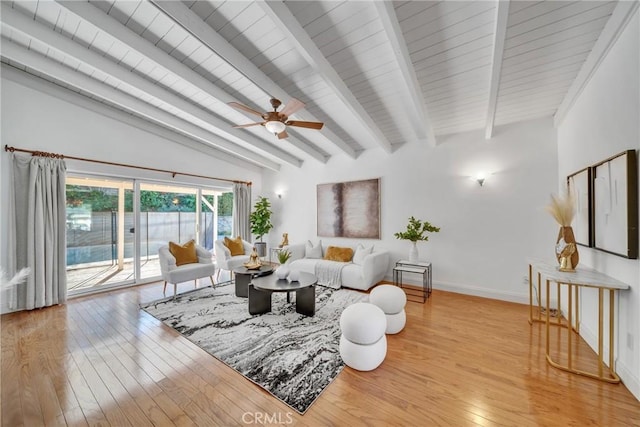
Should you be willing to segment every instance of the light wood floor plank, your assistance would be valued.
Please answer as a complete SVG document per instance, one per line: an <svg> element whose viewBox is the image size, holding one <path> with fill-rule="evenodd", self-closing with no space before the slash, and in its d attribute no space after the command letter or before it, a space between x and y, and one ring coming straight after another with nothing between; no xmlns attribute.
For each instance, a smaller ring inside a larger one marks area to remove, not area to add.
<svg viewBox="0 0 640 427"><path fill-rule="evenodd" d="M512 425L524 426L555 425L640 426L640 404L623 385L612 385L569 374L549 366L544 357L544 325L527 323L528 306L436 291L426 303L407 303L407 327L399 334L388 337L388 355L381 366L372 372L359 372L346 367L303 417L242 376L140 309L138 304L162 298L162 283L158 283L70 300L66 306L2 315L1 411L2 426L63 425L120 426L168 425L191 426L240 426L260 416L263 425L283 425L278 420L298 426L339 425L475 425L479 426ZM575 342L574 351L585 367L594 367L596 356L583 340ZM566 330L559 336L553 332L552 345L566 342ZM560 351L556 357L567 357Z"/></svg>
<svg viewBox="0 0 640 427"><path fill-rule="evenodd" d="M103 336L108 336L112 337L109 346L101 346L99 341L95 338L88 337L89 340L97 350L98 354L109 368L113 376L119 381L122 386L121 392L125 397L127 393L134 403L136 403L140 411L144 414L143 421L149 420L154 425L167 425L171 421L162 408L156 404L148 394L145 387L140 384L121 363L123 356L123 352L119 352L119 347L117 341L113 338L117 338L117 334L113 334L104 326L108 325L102 317L98 317L98 313L94 312L89 320L85 315L85 320L93 325L95 330L99 330ZM139 411L132 406L132 409L139 415Z"/></svg>

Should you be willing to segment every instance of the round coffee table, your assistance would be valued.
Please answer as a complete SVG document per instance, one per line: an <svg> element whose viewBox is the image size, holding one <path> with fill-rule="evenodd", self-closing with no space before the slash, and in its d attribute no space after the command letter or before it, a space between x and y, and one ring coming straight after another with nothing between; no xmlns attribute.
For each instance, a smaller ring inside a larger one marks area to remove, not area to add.
<svg viewBox="0 0 640 427"><path fill-rule="evenodd" d="M296 292L296 312L308 316L313 316L315 313L315 286L317 283L317 277L311 273L300 272L299 280L291 282L285 279L280 279L275 275L252 278L251 282L248 287L249 309L250 314L263 314L271 311L271 295L275 292Z"/></svg>
<svg viewBox="0 0 640 427"><path fill-rule="evenodd" d="M258 269L248 269L243 266L237 267L232 270L235 275L235 296L247 298L248 296L248 286L251 281L251 277L257 277L269 275L273 273L274 269L272 265L263 265Z"/></svg>

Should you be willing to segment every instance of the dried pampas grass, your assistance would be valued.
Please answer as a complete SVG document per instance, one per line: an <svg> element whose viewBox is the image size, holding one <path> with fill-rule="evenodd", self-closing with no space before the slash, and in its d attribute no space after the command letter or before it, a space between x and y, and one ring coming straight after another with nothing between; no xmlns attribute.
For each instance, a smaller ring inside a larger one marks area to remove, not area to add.
<svg viewBox="0 0 640 427"><path fill-rule="evenodd" d="M14 276L9 280L6 276L4 269L0 269L0 288L8 288L13 287L26 281L26 280L30 273L30 268L27 267L22 269Z"/></svg>
<svg viewBox="0 0 640 427"><path fill-rule="evenodd" d="M573 195L568 191L562 196L551 195L551 203L545 207L545 210L551 214L558 224L564 227L570 226L575 214L575 201Z"/></svg>

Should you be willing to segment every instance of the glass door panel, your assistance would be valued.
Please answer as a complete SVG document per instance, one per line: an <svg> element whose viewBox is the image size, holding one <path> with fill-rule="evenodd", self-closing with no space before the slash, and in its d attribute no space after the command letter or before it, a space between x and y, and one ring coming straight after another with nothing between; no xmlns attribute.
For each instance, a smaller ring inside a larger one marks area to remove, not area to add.
<svg viewBox="0 0 640 427"><path fill-rule="evenodd" d="M192 188L158 184L140 183L140 190L140 279L149 279L159 277L161 273L158 261L158 249L170 241L183 244L192 239L199 241L196 231L197 189Z"/></svg>
<svg viewBox="0 0 640 427"><path fill-rule="evenodd" d="M200 237L200 245L212 251L214 241L226 237L230 237L232 233L232 221L233 193L210 190L203 189L201 197Z"/></svg>
<svg viewBox="0 0 640 427"><path fill-rule="evenodd" d="M217 230L216 239L221 239L225 237L232 237L233 229L232 231L233 223L233 192L224 192L218 196L218 203Z"/></svg>
<svg viewBox="0 0 640 427"><path fill-rule="evenodd" d="M82 292L102 286L126 283L134 281L133 265L134 249L133 238L129 231L133 218L133 183L129 180L94 178L82 178L70 176L67 178L66 197L67 275L67 286L70 293Z"/></svg>

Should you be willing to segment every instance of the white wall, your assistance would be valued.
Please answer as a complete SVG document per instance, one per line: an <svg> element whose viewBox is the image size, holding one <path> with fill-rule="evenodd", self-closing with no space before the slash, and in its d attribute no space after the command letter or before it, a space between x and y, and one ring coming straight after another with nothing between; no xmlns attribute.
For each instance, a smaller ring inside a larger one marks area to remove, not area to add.
<svg viewBox="0 0 640 427"><path fill-rule="evenodd" d="M428 242L417 243L421 257L433 261L434 287L466 293L521 302L528 301L528 287L522 282L527 270L526 257L552 257L557 230L552 218L541 209L548 202L549 194L557 190L557 156L555 132L550 118L498 128L494 139L486 141L481 130L447 137L435 148L407 144L391 155L376 149L367 151L355 160L336 155L325 165L309 162L300 170L284 166L279 173L264 172L264 195L273 199L275 228L268 236L270 244L278 244L282 232L288 232L291 243L318 239L316 229L316 184L381 177L381 224L382 239L366 242L390 249L392 262L408 256L410 242L395 239L393 233L404 230L409 216L425 219L442 228L441 232L432 234ZM493 172L483 187L467 177L481 170ZM321 238L325 242L348 244L350 240ZM274 196L279 192L284 193L281 201ZM386 277L391 278L391 267Z"/></svg>
<svg viewBox="0 0 640 427"><path fill-rule="evenodd" d="M621 35L558 128L559 183L563 183L567 175L625 150L640 148L640 34L638 11ZM616 344L615 354L617 358L616 369L623 381L636 397L640 398L640 261L627 259L592 249L580 247L581 263L595 268L630 285L631 290L619 293ZM597 326L597 301L595 292L585 292L582 297L581 332L590 345L596 348Z"/></svg>
<svg viewBox="0 0 640 427"><path fill-rule="evenodd" d="M59 153L67 155L203 175L253 182L254 194L261 189L261 168L239 160L230 161L225 154L217 158L186 147L149 132L55 97L41 91L46 90L56 93L61 90L26 75L6 72L1 79L1 142L2 146L0 180L0 236L8 236L8 204L10 161L11 156L3 150L5 145L21 148ZM92 163L67 160L68 172L93 173L159 180L174 183L190 183L209 186L223 185L228 188L228 183L186 177L178 175L174 179L169 174L150 172L134 169L100 165ZM6 238L2 238L0 252L0 265L7 266ZM0 301L0 311L6 312L6 301ZM6 74L17 75L16 79L8 80ZM80 99L80 103L87 103L86 99Z"/></svg>

